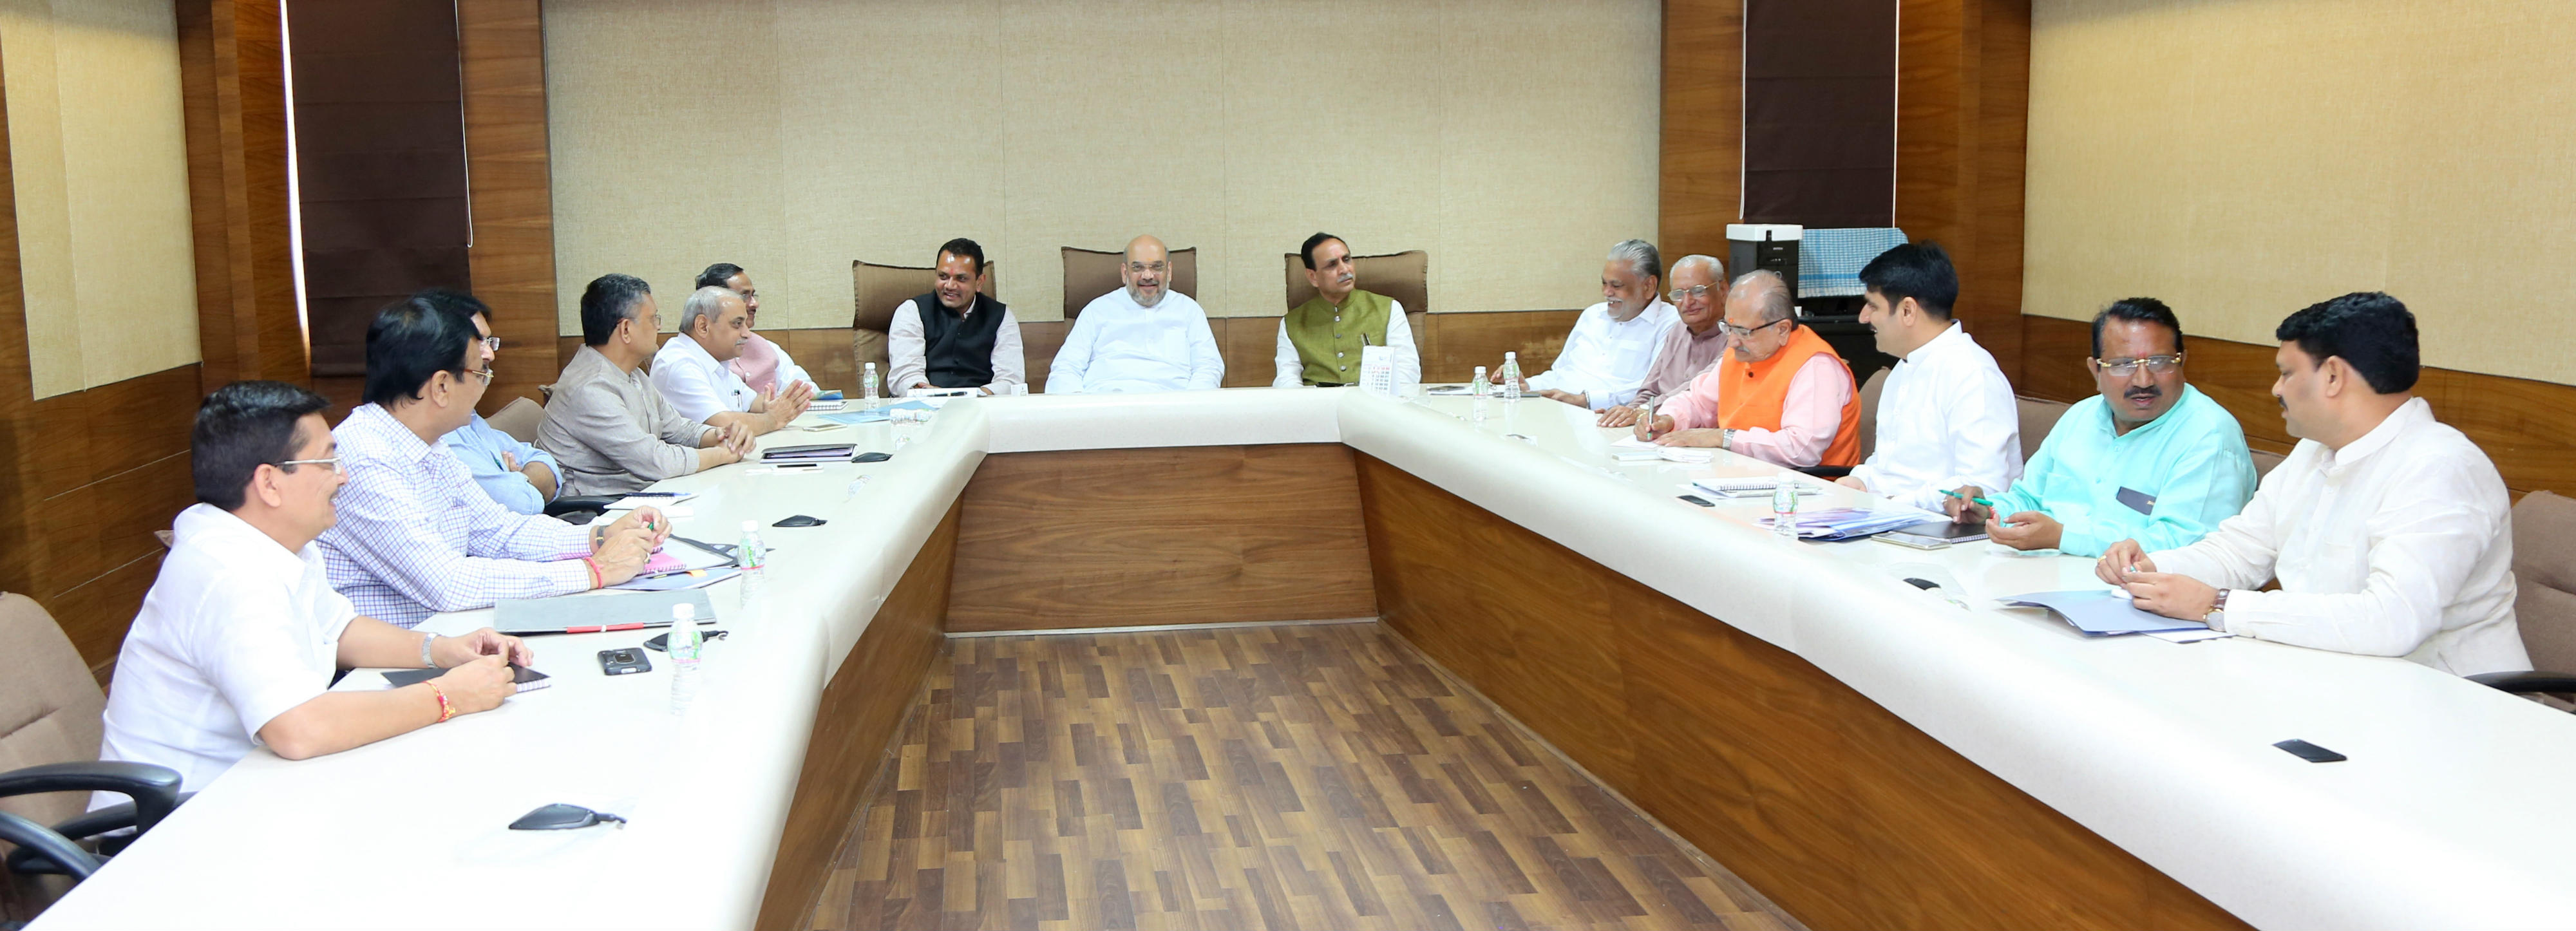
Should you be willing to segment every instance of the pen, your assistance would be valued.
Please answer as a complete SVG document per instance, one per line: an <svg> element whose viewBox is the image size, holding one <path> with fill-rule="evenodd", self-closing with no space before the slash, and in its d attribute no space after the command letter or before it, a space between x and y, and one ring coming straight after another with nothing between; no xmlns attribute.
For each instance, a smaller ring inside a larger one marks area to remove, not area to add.
<svg viewBox="0 0 2576 931"><path fill-rule="evenodd" d="M1963 499L1978 505L1990 508L1996 506L1991 500L1981 497L1971 497ZM1963 498L1957 491L1943 489L1940 493L1953 498Z"/></svg>
<svg viewBox="0 0 2576 931"><path fill-rule="evenodd" d="M685 493L669 491L636 491L627 493L625 497L680 497Z"/></svg>
<svg viewBox="0 0 2576 931"><path fill-rule="evenodd" d="M642 629L645 625L641 623L622 624L599 626L578 626L565 628L563 632L567 634L577 634L607 632Z"/></svg>

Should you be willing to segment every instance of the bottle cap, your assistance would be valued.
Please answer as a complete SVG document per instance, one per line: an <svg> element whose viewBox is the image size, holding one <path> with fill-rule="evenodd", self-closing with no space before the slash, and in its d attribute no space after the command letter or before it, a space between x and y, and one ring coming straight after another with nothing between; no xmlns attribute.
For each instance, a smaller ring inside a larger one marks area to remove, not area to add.
<svg viewBox="0 0 2576 931"><path fill-rule="evenodd" d="M1510 351L1506 351L1506 361L1516 361L1516 352Z"/></svg>
<svg viewBox="0 0 2576 931"><path fill-rule="evenodd" d="M757 524L757 520L748 520L741 521L741 528L745 533L756 532Z"/></svg>
<svg viewBox="0 0 2576 931"><path fill-rule="evenodd" d="M688 603L674 604L671 609L671 615L675 621L694 621L694 605Z"/></svg>

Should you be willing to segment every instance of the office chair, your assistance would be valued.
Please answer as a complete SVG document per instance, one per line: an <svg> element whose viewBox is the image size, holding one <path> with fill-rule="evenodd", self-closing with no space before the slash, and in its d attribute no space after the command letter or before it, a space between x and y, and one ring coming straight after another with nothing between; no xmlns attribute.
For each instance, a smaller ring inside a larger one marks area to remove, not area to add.
<svg viewBox="0 0 2576 931"><path fill-rule="evenodd" d="M57 875L75 883L94 873L105 859L157 824L185 800L178 772L158 765L97 760L103 729L104 693L66 635L43 608L25 595L0 594L0 640L16 648L0 652L0 680L11 684L0 692L0 721L10 722L0 741L0 840L15 846L4 860L8 882L0 891L12 919L26 920L69 886L38 879ZM129 802L86 812L93 791L123 794ZM100 837L130 827L133 835Z"/></svg>
<svg viewBox="0 0 2576 931"><path fill-rule="evenodd" d="M2566 555L2576 547L2576 501L2547 491L2535 491L2525 496L2512 510L2514 558L2513 570L2517 584L2516 611L2518 628L2536 670L2469 675L2470 680L2514 694L2576 695L2576 559Z"/></svg>

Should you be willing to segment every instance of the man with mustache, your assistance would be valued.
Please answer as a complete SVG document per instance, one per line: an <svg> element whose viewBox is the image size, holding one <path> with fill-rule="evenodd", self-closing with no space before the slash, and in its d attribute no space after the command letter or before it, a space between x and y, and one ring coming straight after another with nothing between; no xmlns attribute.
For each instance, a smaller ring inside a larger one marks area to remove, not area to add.
<svg viewBox="0 0 2576 931"><path fill-rule="evenodd" d="M1758 269L1740 278L1726 295L1725 329L1733 346L1724 358L1663 404L1651 423L1637 424L1636 435L1663 445L1717 447L1789 467L1829 466L1849 467L1859 462L1857 393L1848 367L1824 339L1794 320L1790 286L1777 272Z"/></svg>
<svg viewBox="0 0 2576 931"><path fill-rule="evenodd" d="M1551 367L1541 374L1522 379L1525 390L1553 400L1599 411L1631 403L1667 331L1679 323L1677 313L1659 292L1662 280L1660 254L1652 244L1633 238L1616 244L1606 258L1600 283L1604 300L1582 311ZM1500 379L1499 363L1492 371Z"/></svg>
<svg viewBox="0 0 2576 931"><path fill-rule="evenodd" d="M2301 440L2288 458L2268 474L2244 510L2194 544L2149 553L2136 539L2112 543L2096 566L2100 579L2125 588L2138 608L2168 617L2207 622L2213 630L2311 648L2405 659L2458 675L2528 670L2531 665L2517 626L2509 492L2488 456L2458 430L2435 420L2428 402L2411 394L2421 371L2416 321L2402 303L2381 292L2349 294L2293 313L2276 329L2278 378L2273 386L2288 432Z"/></svg>
<svg viewBox="0 0 2576 931"><path fill-rule="evenodd" d="M1214 389L1220 387L1224 365L1203 310L1191 297L1169 291L1171 266L1166 246L1158 239L1149 235L1135 237L1127 246L1121 270L1122 287L1089 302L1080 313L1051 365L1045 393L1107 393Z"/></svg>
<svg viewBox="0 0 2576 931"><path fill-rule="evenodd" d="M1870 261L1858 274L1867 291L1860 321L1871 328L1877 348L1900 359L1885 381L1877 414L1875 445L1870 457L1837 482L1929 511L1942 511L1945 491L1969 485L2005 490L2022 474L2018 408L2009 383L1991 355L1952 318L1960 285L1953 265L1937 243L1900 243Z"/></svg>
<svg viewBox="0 0 2576 931"><path fill-rule="evenodd" d="M979 243L961 237L944 243L935 257L933 291L897 305L887 333L891 369L885 383L896 397L929 388L975 388L985 395L1008 394L1025 382L1023 349L1019 326L1007 305L980 292L985 280L985 255Z"/></svg>
<svg viewBox="0 0 2576 931"><path fill-rule="evenodd" d="M700 287L685 301L677 335L663 342L654 355L650 373L651 383L680 415L719 428L738 422L755 435L772 432L790 423L808 408L816 392L811 382L791 382L765 392L754 389L727 365L736 359L752 335L745 297L724 287Z"/></svg>
<svg viewBox="0 0 2576 931"><path fill-rule="evenodd" d="M1301 245L1301 258L1317 296L1288 311L1281 324L1276 346L1274 387L1343 386L1359 383L1363 351L1371 345L1393 350L1393 387L1399 396L1420 382L1420 361L1400 302L1356 287L1355 264L1344 241L1327 233L1317 232Z"/></svg>
<svg viewBox="0 0 2576 931"><path fill-rule="evenodd" d="M364 614L408 629L434 613L487 608L501 598L534 598L584 591L625 581L639 572L669 527L650 507L588 528L504 509L478 483L442 439L469 422L488 385L494 352L467 319L432 300L416 296L386 307L371 324L366 340L365 400L333 432L346 485L339 494L336 524L317 539L332 585Z"/></svg>
<svg viewBox="0 0 2576 931"><path fill-rule="evenodd" d="M761 305L758 289L742 267L732 263L719 262L708 266L695 280L695 288L719 287L734 291L742 297L746 311L746 328L752 329L743 342L738 355L725 366L743 380L755 393L768 394L799 382L813 384L812 378L783 347L755 332Z"/></svg>
<svg viewBox="0 0 2576 931"><path fill-rule="evenodd" d="M1994 495L1991 511L1972 502L1986 491L1971 484L1946 503L1954 520L1984 520L1991 540L2018 550L2055 549L2071 555L2098 556L2113 540L2132 539L2151 550L2171 549L2198 541L2225 519L2238 513L2253 493L2257 478L2240 425L2223 407L2185 382L2182 330L2173 311L2156 299L2139 297L2114 302L2093 319L2093 354L2084 361L2100 392L2067 409L2011 490Z"/></svg>
<svg viewBox="0 0 2576 931"><path fill-rule="evenodd" d="M1724 314L1728 286L1723 263L1711 256L1693 254L1676 261L1671 265L1668 298L1677 311L1680 325L1668 328L1632 404L1603 409L1595 421L1601 427L1630 426L1638 421L1638 405L1652 406L1688 391L1693 380L1724 357L1728 342Z"/></svg>

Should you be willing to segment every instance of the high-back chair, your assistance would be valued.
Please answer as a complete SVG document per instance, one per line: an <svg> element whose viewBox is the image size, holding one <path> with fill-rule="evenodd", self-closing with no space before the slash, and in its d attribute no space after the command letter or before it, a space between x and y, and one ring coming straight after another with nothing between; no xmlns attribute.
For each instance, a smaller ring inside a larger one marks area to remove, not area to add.
<svg viewBox="0 0 2576 931"><path fill-rule="evenodd" d="M2517 694L2547 693L2564 695L2576 692L2576 554L2576 508L2576 501L2547 491L2534 491L2517 503L2511 512L2516 590L2516 622L2535 671L2490 673L2469 676L2474 681Z"/></svg>
<svg viewBox="0 0 2576 931"><path fill-rule="evenodd" d="M936 268L876 264L863 261L854 261L853 381L869 362L877 364L881 378L891 376L888 333L894 312L901 303L932 291L936 282ZM988 297L996 296L998 263L986 261L980 293Z"/></svg>
<svg viewBox="0 0 2576 931"><path fill-rule="evenodd" d="M2066 403L2026 397L2017 397L2022 458L2025 463L2034 456L2056 423L2072 405Z"/></svg>
<svg viewBox="0 0 2576 931"><path fill-rule="evenodd" d="M24 921L100 866L105 856L128 840L101 841L98 835L128 827L147 832L179 804L180 774L164 766L99 760L106 697L69 639L41 606L22 594L0 594L0 656L0 747L0 841L11 845L0 887L0 915ZM123 794L133 801L92 812L86 810L94 790Z"/></svg>
<svg viewBox="0 0 2576 931"><path fill-rule="evenodd" d="M1082 308L1096 298L1125 286L1118 270L1125 260L1124 251L1099 251L1062 246L1064 319L1068 327L1074 322ZM1196 247L1169 250L1169 289L1196 299Z"/></svg>

